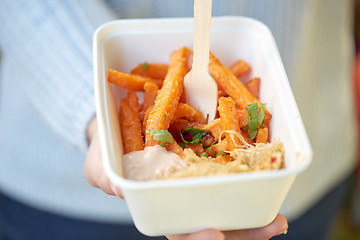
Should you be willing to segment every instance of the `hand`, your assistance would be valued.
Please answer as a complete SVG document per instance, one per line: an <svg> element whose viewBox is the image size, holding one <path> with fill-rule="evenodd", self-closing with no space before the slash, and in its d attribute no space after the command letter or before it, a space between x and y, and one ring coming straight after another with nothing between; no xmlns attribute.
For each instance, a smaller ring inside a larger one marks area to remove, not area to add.
<svg viewBox="0 0 360 240"><path fill-rule="evenodd" d="M286 232L288 226L286 218L279 214L272 223L264 227L252 229L238 230L222 232L214 229L210 229L188 234L172 235L166 236L170 240L230 240L234 239L239 240L247 239L256 240L264 240L280 234ZM121 189L112 184L106 175L103 168L101 154L96 118L94 118L90 123L88 129L88 137L90 144L86 159L84 168L87 179L92 186L102 189L105 193L123 198L121 191Z"/></svg>
<svg viewBox="0 0 360 240"><path fill-rule="evenodd" d="M89 124L87 132L87 136L90 144L88 150L84 167L85 175L89 183L94 187L102 189L106 193L110 195L115 195L121 198L123 198L120 188L117 187L113 184L111 182L107 176L103 168L99 137L98 134L96 117L94 117Z"/></svg>
<svg viewBox="0 0 360 240"><path fill-rule="evenodd" d="M287 232L288 225L287 220L283 215L278 214L274 221L268 225L264 227L251 229L238 230L228 231L222 232L214 229L210 229L194 233L188 234L174 235L166 236L170 240L229 240L262 240L269 239L274 236Z"/></svg>

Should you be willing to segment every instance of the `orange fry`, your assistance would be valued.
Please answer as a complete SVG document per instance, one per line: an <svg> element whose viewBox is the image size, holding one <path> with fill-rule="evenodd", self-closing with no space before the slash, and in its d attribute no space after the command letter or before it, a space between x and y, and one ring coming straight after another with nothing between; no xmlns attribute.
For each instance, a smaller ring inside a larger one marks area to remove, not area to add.
<svg viewBox="0 0 360 240"><path fill-rule="evenodd" d="M229 68L234 75L238 78L239 78L251 72L251 68L249 64L246 61L242 60L238 60L232 64Z"/></svg>
<svg viewBox="0 0 360 240"><path fill-rule="evenodd" d="M215 140L219 140L218 139L222 130L221 127L221 122L220 118L218 118L208 124L204 125L206 126L201 127L201 129L206 131L210 131L210 133L214 136Z"/></svg>
<svg viewBox="0 0 360 240"><path fill-rule="evenodd" d="M141 106L140 115L140 119L143 119L146 111L149 107L153 105L159 88L155 83L151 82L146 82L144 85L144 90L145 92L144 97L144 101L142 105Z"/></svg>
<svg viewBox="0 0 360 240"><path fill-rule="evenodd" d="M145 136L146 130L146 126L149 115L153 107L153 105L151 106L145 111L144 116L142 120L142 132Z"/></svg>
<svg viewBox="0 0 360 240"><path fill-rule="evenodd" d="M183 91L179 101L181 103L186 103L186 93L187 92Z"/></svg>
<svg viewBox="0 0 360 240"><path fill-rule="evenodd" d="M133 74L151 78L156 79L164 79L167 73L168 69L168 65L166 64L158 64L148 63L144 62L146 63L139 64L133 69L132 69L130 73Z"/></svg>
<svg viewBox="0 0 360 240"><path fill-rule="evenodd" d="M223 97L227 97L228 96L226 92L219 86L218 87L218 98Z"/></svg>
<svg viewBox="0 0 360 240"><path fill-rule="evenodd" d="M173 152L181 157L182 155L183 157L184 152L182 148L174 141L175 142L173 142L165 147L168 150L166 151L170 151Z"/></svg>
<svg viewBox="0 0 360 240"><path fill-rule="evenodd" d="M108 75L108 81L118 86L129 90L138 91L143 91L144 89L144 84L147 82L152 82L156 84L160 87L162 86L162 80L153 79L136 75L119 72L115 70L110 69Z"/></svg>
<svg viewBox="0 0 360 240"><path fill-rule="evenodd" d="M255 102L260 103L260 101L256 99L234 75L228 68L224 67L216 57L211 53L210 54L209 67L209 71L216 81L217 83L228 95L232 97L241 108L245 109L247 105Z"/></svg>
<svg viewBox="0 0 360 240"><path fill-rule="evenodd" d="M120 104L120 124L122 136L124 147L124 153L128 153L134 151L143 150L144 146L141 130L141 126L139 117L138 112L140 107L139 105L138 98L135 92L129 91L126 98L121 99Z"/></svg>
<svg viewBox="0 0 360 240"><path fill-rule="evenodd" d="M260 82L261 81L260 78L256 77L251 79L245 83L245 86L250 93L257 99L259 99Z"/></svg>
<svg viewBox="0 0 360 240"><path fill-rule="evenodd" d="M235 103L233 99L229 97L221 97L219 100L219 104L218 109L222 126L222 131L228 130L232 130L236 132L241 133L240 128L238 124L238 122L235 116L236 114L236 110ZM228 149L225 149L231 151L235 149L238 144L239 146L240 142L241 141L237 141L235 144L229 134L230 133L225 133L225 139L227 140L228 144Z"/></svg>
<svg viewBox="0 0 360 240"><path fill-rule="evenodd" d="M191 106L186 103L178 103L177 108L176 106L176 111L172 120L173 121L177 119L181 119L184 118L189 120L190 121L201 123L205 123L205 120L202 113L198 111Z"/></svg>
<svg viewBox="0 0 360 240"><path fill-rule="evenodd" d="M256 136L256 143L267 143L268 141L268 128L260 128L258 131L257 135Z"/></svg>
<svg viewBox="0 0 360 240"><path fill-rule="evenodd" d="M256 139L248 140L250 137L250 130L245 131L244 129L241 129L241 133L244 138L248 143L252 145L253 143L254 145L254 140Z"/></svg>
<svg viewBox="0 0 360 240"><path fill-rule="evenodd" d="M220 164L224 164L223 165L231 161L232 159L230 155L221 155L217 156L214 160L214 162L216 162Z"/></svg>
<svg viewBox="0 0 360 240"><path fill-rule="evenodd" d="M170 58L170 63L168 71L163 83L163 85L158 94L155 100L152 110L150 111L148 119L146 125L146 131L145 142L146 146L151 146L160 144L159 142L153 139L153 137L149 132L150 129L168 129L169 125L173 118L176 110L177 105L183 90L183 78L187 72L189 55L191 54L191 50L185 47L182 48L171 53ZM182 152L178 148L172 150Z"/></svg>
<svg viewBox="0 0 360 240"><path fill-rule="evenodd" d="M246 126L248 123L249 117L247 109L237 109L235 113L235 117L237 120L240 128Z"/></svg>
<svg viewBox="0 0 360 240"><path fill-rule="evenodd" d="M208 150L209 146L213 146L214 142L215 142L215 138L211 133L210 131L204 130L205 134L202 139L202 142L205 147L206 145Z"/></svg>
<svg viewBox="0 0 360 240"><path fill-rule="evenodd" d="M194 153L198 155L204 152L204 149L202 144L188 144L187 143L186 148L188 148L192 149Z"/></svg>
<svg viewBox="0 0 360 240"><path fill-rule="evenodd" d="M212 146L211 147L211 148L206 149L208 155L212 157L215 157L216 153L218 153L222 151L222 150L219 145L219 143L217 143ZM224 140L221 143L221 145L224 149L226 145L227 146L226 140Z"/></svg>
<svg viewBox="0 0 360 240"><path fill-rule="evenodd" d="M210 52L209 69L210 73L213 77L219 86L231 97L232 97L241 108L244 109L250 104L256 102L260 108L261 102L257 99L256 99L236 77L228 68L224 67L218 59ZM271 116L271 114L265 109L265 113Z"/></svg>

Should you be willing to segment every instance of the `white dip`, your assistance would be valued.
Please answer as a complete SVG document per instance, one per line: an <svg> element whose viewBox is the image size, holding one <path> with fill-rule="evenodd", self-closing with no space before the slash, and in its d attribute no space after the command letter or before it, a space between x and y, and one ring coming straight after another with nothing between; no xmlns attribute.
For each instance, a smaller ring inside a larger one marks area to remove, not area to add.
<svg viewBox="0 0 360 240"><path fill-rule="evenodd" d="M123 162L125 178L139 181L159 179L163 178L167 173L172 172L187 166L187 164L176 154L172 152L166 150L166 148L159 146L153 146L149 147L145 147L145 149L141 151L136 151L123 155Z"/></svg>

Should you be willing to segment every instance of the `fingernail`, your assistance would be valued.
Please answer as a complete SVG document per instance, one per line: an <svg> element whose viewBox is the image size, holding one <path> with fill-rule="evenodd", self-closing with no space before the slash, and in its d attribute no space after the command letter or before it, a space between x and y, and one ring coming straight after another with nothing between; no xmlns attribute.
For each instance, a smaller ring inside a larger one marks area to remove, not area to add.
<svg viewBox="0 0 360 240"><path fill-rule="evenodd" d="M281 231L278 231L280 232L276 235L287 234L288 230L288 224L286 223L284 224L283 225L281 229Z"/></svg>
<svg viewBox="0 0 360 240"><path fill-rule="evenodd" d="M287 234L288 230L287 227L286 229L278 234L276 235L278 235L285 234L283 235Z"/></svg>

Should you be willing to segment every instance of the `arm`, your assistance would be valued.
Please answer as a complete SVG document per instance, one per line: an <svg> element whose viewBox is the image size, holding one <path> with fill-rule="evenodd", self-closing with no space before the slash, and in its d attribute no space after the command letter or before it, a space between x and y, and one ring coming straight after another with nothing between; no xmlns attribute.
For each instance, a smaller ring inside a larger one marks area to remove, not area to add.
<svg viewBox="0 0 360 240"><path fill-rule="evenodd" d="M15 82L19 90L19 94L25 95L30 103L48 126L50 130L61 136L70 145L84 151L87 149L86 130L89 120L95 115L95 109L93 95L92 54L92 35L95 27L77 1L46 1L36 0L32 1L20 0L16 1L8 0L1 0L0 15L1 26L0 31L0 44L4 67L2 71L7 78L2 80ZM97 1L90 1L86 4L94 3ZM106 16L105 20L110 18Z"/></svg>

